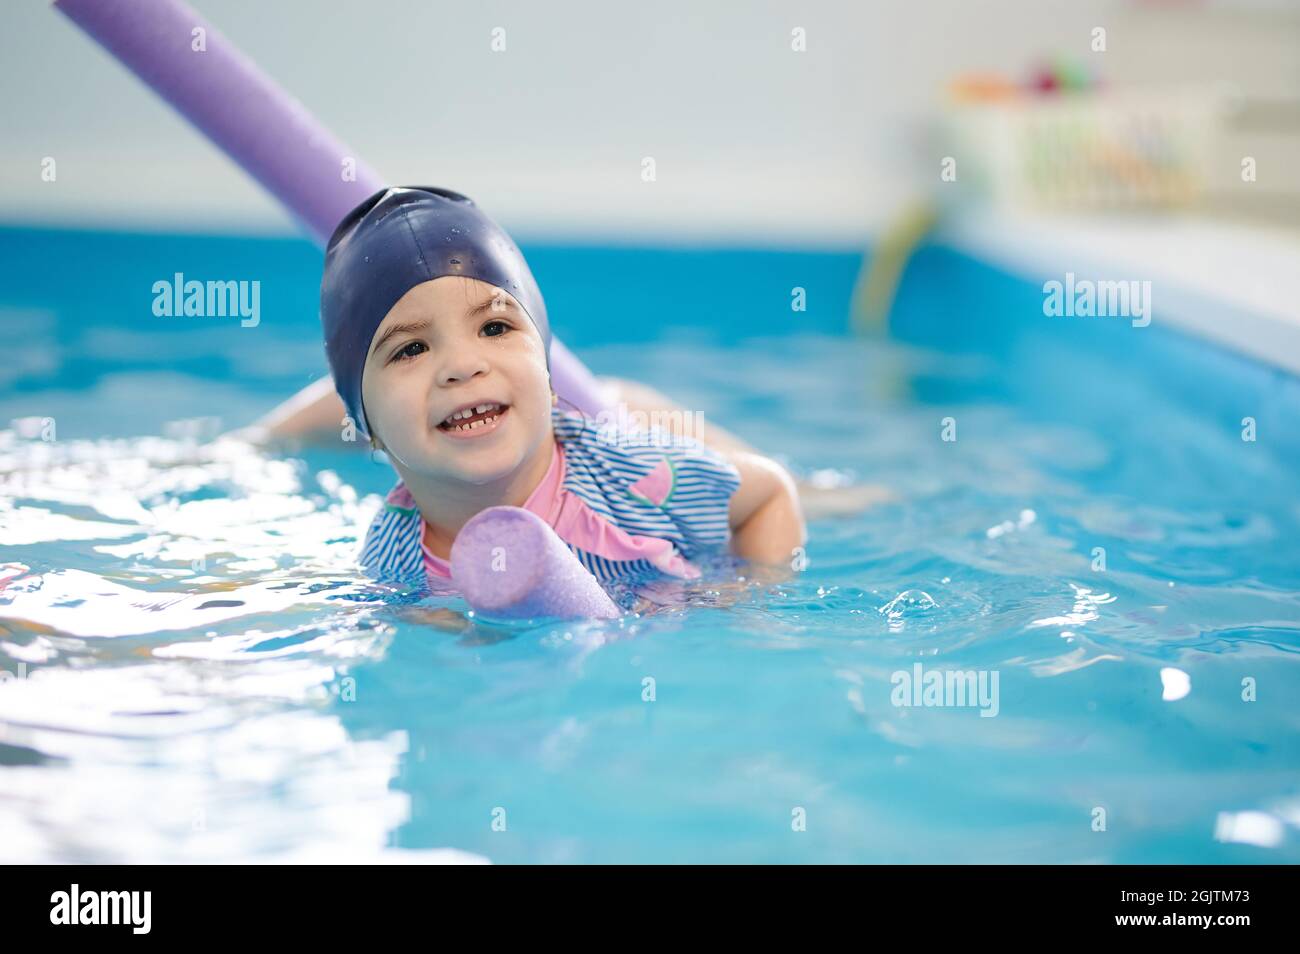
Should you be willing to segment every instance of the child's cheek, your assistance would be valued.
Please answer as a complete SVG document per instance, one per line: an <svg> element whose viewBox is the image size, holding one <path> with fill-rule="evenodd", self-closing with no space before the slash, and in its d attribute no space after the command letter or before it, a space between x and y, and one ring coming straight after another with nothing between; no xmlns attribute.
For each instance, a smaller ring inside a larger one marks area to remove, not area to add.
<svg viewBox="0 0 1300 954"><path fill-rule="evenodd" d="M366 389L365 400L371 418L379 432L389 435L389 441L394 443L424 426L427 415L424 410L420 396L411 379L403 375L392 373L383 373Z"/></svg>

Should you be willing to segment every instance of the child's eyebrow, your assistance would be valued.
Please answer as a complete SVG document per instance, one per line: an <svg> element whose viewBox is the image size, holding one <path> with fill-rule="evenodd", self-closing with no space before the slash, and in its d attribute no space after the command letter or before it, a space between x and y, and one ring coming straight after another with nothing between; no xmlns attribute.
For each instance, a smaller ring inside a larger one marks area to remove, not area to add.
<svg viewBox="0 0 1300 954"><path fill-rule="evenodd" d="M470 319L489 311L501 311L513 309L516 305L512 298L504 294L498 294L482 302L471 310L467 315Z"/></svg>
<svg viewBox="0 0 1300 954"><path fill-rule="evenodd" d="M372 346L371 354L377 353L389 339L400 334L416 334L427 330L431 325L431 319L423 318L413 321L396 323L388 327ZM467 313L466 317L471 320L487 312L491 312L515 309L514 300L506 295L497 295L482 302Z"/></svg>
<svg viewBox="0 0 1300 954"><path fill-rule="evenodd" d="M431 324L430 319L420 319L410 322L399 322L389 326L387 330L378 338L372 347L371 354L378 352L388 339L401 334L414 334L427 330Z"/></svg>

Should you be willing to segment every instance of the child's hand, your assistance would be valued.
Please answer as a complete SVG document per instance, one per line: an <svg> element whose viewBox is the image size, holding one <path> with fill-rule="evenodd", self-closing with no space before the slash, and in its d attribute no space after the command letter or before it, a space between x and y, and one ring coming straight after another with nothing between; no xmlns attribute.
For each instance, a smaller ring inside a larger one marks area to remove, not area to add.
<svg viewBox="0 0 1300 954"><path fill-rule="evenodd" d="M300 438L306 441L337 441L347 411L334 388L332 379L327 375L309 385L271 411L252 425L231 434L255 444L263 444L286 438ZM364 441L357 441L357 446L367 447Z"/></svg>
<svg viewBox="0 0 1300 954"><path fill-rule="evenodd" d="M897 494L885 486L860 484L830 487L817 486L805 481L799 481L797 486L806 519L813 520L856 515L877 504L893 502L899 499Z"/></svg>

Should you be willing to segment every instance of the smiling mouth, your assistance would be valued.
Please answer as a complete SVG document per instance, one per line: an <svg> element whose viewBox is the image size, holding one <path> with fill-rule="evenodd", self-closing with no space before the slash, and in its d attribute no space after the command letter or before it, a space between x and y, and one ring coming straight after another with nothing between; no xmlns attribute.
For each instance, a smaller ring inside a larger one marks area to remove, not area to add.
<svg viewBox="0 0 1300 954"><path fill-rule="evenodd" d="M438 428L446 432L457 433L469 433L490 426L508 410L509 405L493 403L486 403L471 409L466 409L451 416L439 424Z"/></svg>

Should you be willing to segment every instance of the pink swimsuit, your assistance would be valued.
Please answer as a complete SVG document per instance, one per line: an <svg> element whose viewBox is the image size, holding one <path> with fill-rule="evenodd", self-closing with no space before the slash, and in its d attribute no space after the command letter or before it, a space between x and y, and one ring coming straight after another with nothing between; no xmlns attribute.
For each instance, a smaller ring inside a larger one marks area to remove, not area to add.
<svg viewBox="0 0 1300 954"><path fill-rule="evenodd" d="M741 479L734 466L696 440L655 432L618 430L553 408L556 449L547 473L522 506L543 518L602 583L659 574L690 580L700 574L688 561L695 553L725 544L730 536L728 507ZM449 563L433 554L424 543L425 522L405 485L399 480L371 525L362 552L362 565L377 578L424 579L434 586L450 578Z"/></svg>

